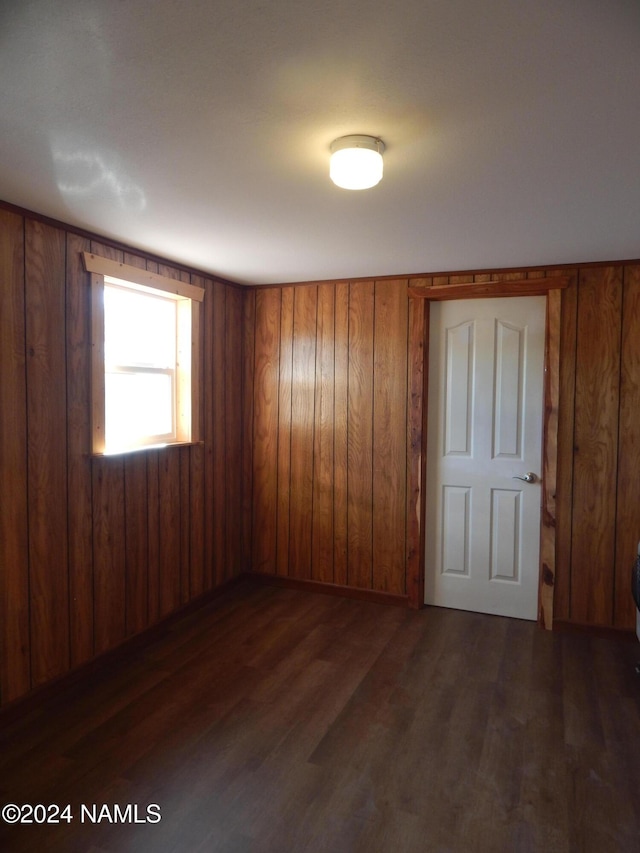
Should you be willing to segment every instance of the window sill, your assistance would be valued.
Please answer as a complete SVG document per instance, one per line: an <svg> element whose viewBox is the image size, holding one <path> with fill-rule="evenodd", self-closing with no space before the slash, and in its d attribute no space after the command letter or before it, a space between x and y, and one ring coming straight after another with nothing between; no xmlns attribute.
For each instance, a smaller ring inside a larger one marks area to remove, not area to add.
<svg viewBox="0 0 640 853"><path fill-rule="evenodd" d="M186 442L173 442L162 444L151 445L124 450L100 453L92 452L90 455L91 458L102 459L114 458L154 451L160 451L175 448L182 448L204 446L204 441L188 441Z"/></svg>

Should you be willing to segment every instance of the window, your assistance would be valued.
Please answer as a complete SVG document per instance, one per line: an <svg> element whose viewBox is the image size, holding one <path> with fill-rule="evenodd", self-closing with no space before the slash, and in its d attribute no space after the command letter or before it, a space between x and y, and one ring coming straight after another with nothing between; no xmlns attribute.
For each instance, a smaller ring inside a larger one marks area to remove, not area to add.
<svg viewBox="0 0 640 853"><path fill-rule="evenodd" d="M97 454L111 454L162 445L197 442L200 312L204 289L85 253L84 258L85 267L91 274L92 300L92 418L93 452Z"/></svg>

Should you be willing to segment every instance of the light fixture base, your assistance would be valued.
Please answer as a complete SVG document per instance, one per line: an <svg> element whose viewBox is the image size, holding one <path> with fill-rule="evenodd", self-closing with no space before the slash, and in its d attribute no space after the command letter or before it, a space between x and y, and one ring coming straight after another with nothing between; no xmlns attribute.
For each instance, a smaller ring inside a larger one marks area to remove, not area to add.
<svg viewBox="0 0 640 853"><path fill-rule="evenodd" d="M331 144L330 177L335 184L342 188L354 190L365 189L375 186L381 180L383 172L383 164L382 155L386 147L380 138L364 135L348 135L337 139Z"/></svg>

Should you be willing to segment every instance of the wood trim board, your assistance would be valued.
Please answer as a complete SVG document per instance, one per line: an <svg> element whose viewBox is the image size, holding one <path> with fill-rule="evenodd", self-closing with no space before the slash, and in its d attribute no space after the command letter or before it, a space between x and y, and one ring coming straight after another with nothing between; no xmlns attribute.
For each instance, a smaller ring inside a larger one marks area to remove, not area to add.
<svg viewBox="0 0 640 853"><path fill-rule="evenodd" d="M503 281L458 284L439 285L428 287L408 287L409 297L438 301L478 298L494 298L516 296L526 296L547 295L550 291L563 289L569 286L571 276L560 276L532 279L522 279Z"/></svg>
<svg viewBox="0 0 640 853"><path fill-rule="evenodd" d="M558 451L559 359L561 320L561 308L560 291L568 287L571 280L570 275L545 278L413 288L408 286L408 299L432 301L517 296L545 295L547 299L547 316L545 336L545 358L543 416L542 483L540 571L538 594L538 624L548 630L553 629L553 595L555 580L556 527L555 491L557 476ZM417 596L424 587L425 564L423 531L426 509L426 450L427 432L423 424L420 450L413 446L408 447L408 475L415 484L417 470L425 470L415 486L418 493L421 525L415 525L411 533L408 554L417 549L420 558L407 561L407 588L414 593L410 597L411 607L423 607L423 601L418 601ZM428 346L424 346L422 370L424 376L428 376ZM423 410L426 410L428 389L424 381ZM428 314L427 310L425 336L428 340ZM415 364L416 352L411 362Z"/></svg>

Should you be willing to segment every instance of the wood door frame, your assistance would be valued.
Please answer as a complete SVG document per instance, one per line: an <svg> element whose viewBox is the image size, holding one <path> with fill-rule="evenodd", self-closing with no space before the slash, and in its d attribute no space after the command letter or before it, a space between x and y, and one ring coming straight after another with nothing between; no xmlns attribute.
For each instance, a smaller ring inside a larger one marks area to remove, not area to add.
<svg viewBox="0 0 640 853"><path fill-rule="evenodd" d="M556 567L556 505L561 313L561 293L572 281L569 275L551 277L425 287L409 287L409 384L407 474L409 505L407 528L407 588L410 606L417 609L424 607L425 563L426 478L429 334L430 305L432 301L541 295L546 297L544 377L541 516L540 521L540 565L538 589L538 624L551 631L553 623L553 597Z"/></svg>

